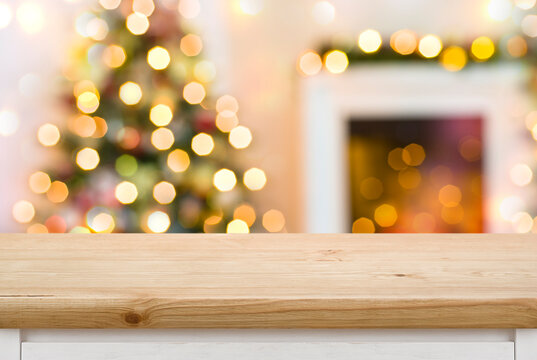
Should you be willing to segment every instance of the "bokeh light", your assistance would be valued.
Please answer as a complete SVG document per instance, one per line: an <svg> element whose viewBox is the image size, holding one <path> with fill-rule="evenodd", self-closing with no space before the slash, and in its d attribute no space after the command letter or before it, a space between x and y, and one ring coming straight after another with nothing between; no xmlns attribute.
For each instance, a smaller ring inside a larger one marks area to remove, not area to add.
<svg viewBox="0 0 537 360"><path fill-rule="evenodd" d="M512 10L512 3L508 0L489 0L487 8L489 16L492 20L499 21L503 21L507 19L511 16Z"/></svg>
<svg viewBox="0 0 537 360"><path fill-rule="evenodd" d="M40 233L48 233L48 229L45 225L38 223L37 223L30 225L27 229L27 233L35 234Z"/></svg>
<svg viewBox="0 0 537 360"><path fill-rule="evenodd" d="M30 175L29 180L29 186L31 190L32 191L37 194L41 194L46 193L49 189L51 185L51 180L49 176L49 175L44 172L40 171L37 171Z"/></svg>
<svg viewBox="0 0 537 360"><path fill-rule="evenodd" d="M151 142L153 146L157 149L162 151L171 148L175 141L174 133L168 128L161 127L153 131L151 137Z"/></svg>
<svg viewBox="0 0 537 360"><path fill-rule="evenodd" d="M150 118L151 122L157 126L167 126L171 121L173 117L173 113L171 109L168 105L162 104L157 104L150 109Z"/></svg>
<svg viewBox="0 0 537 360"><path fill-rule="evenodd" d="M369 29L362 32L359 36L358 41L358 45L361 50L365 53L373 53L379 50L382 44L382 37L378 31L371 29Z"/></svg>
<svg viewBox="0 0 537 360"><path fill-rule="evenodd" d="M239 219L245 221L248 226L251 227L254 223L256 219L256 213L254 209L251 205L247 204L242 204L236 208L233 215L234 219Z"/></svg>
<svg viewBox="0 0 537 360"><path fill-rule="evenodd" d="M319 54L313 51L308 51L300 56L298 63L298 69L300 73L306 76L312 76L318 73L322 68L322 60Z"/></svg>
<svg viewBox="0 0 537 360"><path fill-rule="evenodd" d="M375 221L379 226L384 227L389 227L394 225L397 220L398 216L397 212L394 206L387 204L382 204L375 209L374 216Z"/></svg>
<svg viewBox="0 0 537 360"><path fill-rule="evenodd" d="M127 181L123 181L116 186L115 191L115 196L118 201L123 204L131 204L137 199L138 195L138 190L135 184L131 182Z"/></svg>
<svg viewBox="0 0 537 360"><path fill-rule="evenodd" d="M409 167L401 170L398 174L398 181L402 188L409 190L418 187L421 182L421 175L420 171L415 168Z"/></svg>
<svg viewBox="0 0 537 360"><path fill-rule="evenodd" d="M52 182L46 194L48 199L52 202L55 203L60 203L66 200L69 194L69 191L67 186L64 182L60 181L55 181L53 182Z"/></svg>
<svg viewBox="0 0 537 360"><path fill-rule="evenodd" d="M438 197L439 201L443 206L448 207L453 207L458 206L462 198L462 194L459 188L454 185L450 184L442 187L439 192Z"/></svg>
<svg viewBox="0 0 537 360"><path fill-rule="evenodd" d="M148 51L147 56L147 62L153 69L158 70L162 70L168 67L171 60L169 52L164 48L160 46L155 46Z"/></svg>
<svg viewBox="0 0 537 360"><path fill-rule="evenodd" d="M490 58L494 54L495 48L493 41L489 38L485 36L481 36L476 39L472 42L471 49L471 53L474 58L479 61L484 61Z"/></svg>
<svg viewBox="0 0 537 360"><path fill-rule="evenodd" d="M97 129L97 125L95 119L90 116L86 115L79 115L75 117L68 120L68 126L71 131L77 135L81 137L91 137L95 133Z"/></svg>
<svg viewBox="0 0 537 360"><path fill-rule="evenodd" d="M360 186L360 192L363 197L368 200L373 200L377 199L382 195L384 188L382 182L378 178L374 177L369 177L361 181Z"/></svg>
<svg viewBox="0 0 537 360"><path fill-rule="evenodd" d="M524 186L528 185L531 181L533 177L533 173L531 168L526 164L519 163L513 166L510 171L510 176L511 180L515 185L520 186Z"/></svg>
<svg viewBox="0 0 537 360"><path fill-rule="evenodd" d="M237 99L234 97L230 95L224 95L217 99L216 104L216 108L217 112L220 112L229 111L233 113L237 113L239 109L239 105Z"/></svg>
<svg viewBox="0 0 537 360"><path fill-rule="evenodd" d="M155 8L155 6L153 0L133 0L132 4L132 8L133 12L140 13L144 15L149 17L153 12Z"/></svg>
<svg viewBox="0 0 537 360"><path fill-rule="evenodd" d="M147 31L149 27L149 23L148 18L144 15L140 13L133 13L127 16L126 23L126 27L132 34L137 35L142 35Z"/></svg>
<svg viewBox="0 0 537 360"><path fill-rule="evenodd" d="M229 139L228 137L229 142L234 148L238 149L242 149L247 148L250 144L252 140L252 135L250 130L246 127L241 125L242 126L237 126L232 129L229 133Z"/></svg>
<svg viewBox="0 0 537 360"><path fill-rule="evenodd" d="M226 168L218 170L213 177L213 184L219 191L226 192L231 190L236 186L237 180L234 172Z"/></svg>
<svg viewBox="0 0 537 360"><path fill-rule="evenodd" d="M16 18L24 32L30 34L34 34L40 32L44 28L45 22L45 15L41 4L37 2L24 2L19 5L16 14Z"/></svg>
<svg viewBox="0 0 537 360"><path fill-rule="evenodd" d="M170 169L175 172L183 172L189 167L190 163L190 159L187 153L180 149L176 149L169 153L167 160L167 164Z"/></svg>
<svg viewBox="0 0 537 360"><path fill-rule="evenodd" d="M467 55L464 49L460 47L456 46L450 46L443 51L440 57L440 61L444 68L449 71L458 71L462 69L466 65L467 61Z"/></svg>
<svg viewBox="0 0 537 360"><path fill-rule="evenodd" d="M118 174L125 177L129 177L133 175L137 172L138 166L137 160L133 155L123 154L117 158L115 164L115 168Z"/></svg>
<svg viewBox="0 0 537 360"><path fill-rule="evenodd" d="M264 171L258 168L251 168L244 172L243 178L243 182L248 189L252 191L256 191L260 190L266 185L267 179Z"/></svg>
<svg viewBox="0 0 537 360"><path fill-rule="evenodd" d="M183 90L183 96L186 101L190 104L199 104L202 102L206 95L205 89L202 84L201 84L197 82L191 82L187 84L186 84Z"/></svg>
<svg viewBox="0 0 537 360"><path fill-rule="evenodd" d="M238 118L235 112L233 112L229 110L225 110L218 113L216 118L215 123L218 129L223 132L229 132L238 126L239 122Z"/></svg>
<svg viewBox="0 0 537 360"><path fill-rule="evenodd" d="M215 145L214 141L211 135L204 133L199 133L192 138L191 145L192 148L195 153L200 156L205 156L210 154L213 150Z"/></svg>
<svg viewBox="0 0 537 360"><path fill-rule="evenodd" d="M449 207L443 207L441 211L441 217L444 222L448 224L453 225L458 224L462 222L464 218L464 211L463 207L459 204L455 205L457 206Z"/></svg>
<svg viewBox="0 0 537 360"><path fill-rule="evenodd" d="M178 6L178 10L181 15L182 16L187 19L192 19L198 16L200 12L201 8L200 5L199 0L180 0Z"/></svg>
<svg viewBox="0 0 537 360"><path fill-rule="evenodd" d="M389 152L388 154L387 161L390 167L395 170L401 170L405 168L407 166L403 160L402 156L403 152L403 148L397 147Z"/></svg>
<svg viewBox="0 0 537 360"><path fill-rule="evenodd" d="M98 152L92 148L86 147L77 152L76 157L76 162L78 166L82 169L87 171L95 169L99 165L100 159Z"/></svg>
<svg viewBox="0 0 537 360"><path fill-rule="evenodd" d="M87 23L86 28L86 35L94 40L99 41L104 40L108 34L109 29L108 25L106 21L100 18L93 18Z"/></svg>
<svg viewBox="0 0 537 360"><path fill-rule="evenodd" d="M435 35L429 34L422 37L419 42L418 50L421 55L426 58L433 58L439 55L443 47L441 39Z"/></svg>
<svg viewBox="0 0 537 360"><path fill-rule="evenodd" d="M334 21L336 13L335 7L328 1L317 1L314 5L312 9L312 17L315 22L321 25L326 25L331 23Z"/></svg>
<svg viewBox="0 0 537 360"><path fill-rule="evenodd" d="M253 16L258 14L263 10L264 6L264 0L239 0L239 8L242 13Z"/></svg>
<svg viewBox="0 0 537 360"><path fill-rule="evenodd" d="M369 219L365 217L361 217L353 222L352 227L352 233L375 233L375 226L372 220Z"/></svg>
<svg viewBox="0 0 537 360"><path fill-rule="evenodd" d="M264 214L262 218L262 222L263 226L267 231L272 232L278 232L282 231L285 225L285 217L281 211L275 209L271 209Z"/></svg>
<svg viewBox="0 0 537 360"><path fill-rule="evenodd" d="M532 37L537 37L537 15L536 15L530 14L532 15L526 15L523 19L521 23L521 28L523 33L528 36L534 38Z"/></svg>
<svg viewBox="0 0 537 360"><path fill-rule="evenodd" d="M28 223L34 218L35 214L35 209L32 203L26 200L22 200L15 203L12 208L12 214L15 220L20 223Z"/></svg>
<svg viewBox="0 0 537 360"><path fill-rule="evenodd" d="M526 41L523 37L519 35L515 35L510 38L509 39L507 43L507 49L509 54L513 57L518 58L523 56L527 54L528 48L528 46Z"/></svg>
<svg viewBox="0 0 537 360"><path fill-rule="evenodd" d="M202 60L195 65L194 70L194 75L196 79L202 82L209 82L214 80L216 76L216 66L211 62L207 60Z"/></svg>
<svg viewBox="0 0 537 360"><path fill-rule="evenodd" d="M19 126L19 120L17 115L15 112L8 110L2 110L0 113L0 135L5 137L13 135L17 130Z"/></svg>
<svg viewBox="0 0 537 360"><path fill-rule="evenodd" d="M49 233L65 233L67 229L67 225L65 219L62 217L58 215L53 215L46 219L45 224Z"/></svg>
<svg viewBox="0 0 537 360"><path fill-rule="evenodd" d="M77 98L77 107L84 113L89 114L95 112L99 106L99 99L98 97L95 93L88 91L81 93Z"/></svg>
<svg viewBox="0 0 537 360"><path fill-rule="evenodd" d="M401 157L405 164L412 166L418 166L422 164L425 159L425 152L424 148L420 145L413 143L408 145L402 150Z"/></svg>
<svg viewBox="0 0 537 360"><path fill-rule="evenodd" d="M171 224L170 218L165 212L161 211L154 211L148 216L147 221L147 227L151 232L156 233L163 233L167 231Z"/></svg>
<svg viewBox="0 0 537 360"><path fill-rule="evenodd" d="M93 231L97 233L110 233L114 230L115 226L115 221L113 217L106 209L100 208L92 208L86 216L86 221L89 228Z"/></svg>
<svg viewBox="0 0 537 360"><path fill-rule="evenodd" d="M38 130L37 137L39 142L44 146L48 147L56 145L60 139L60 132L57 126L49 123L40 126Z"/></svg>
<svg viewBox="0 0 537 360"><path fill-rule="evenodd" d="M99 0L99 4L105 9L107 10L111 10L115 9L120 5L121 1L122 0Z"/></svg>
<svg viewBox="0 0 537 360"><path fill-rule="evenodd" d="M523 10L528 10L534 7L536 3L536 0L515 0L514 2L517 7Z"/></svg>
<svg viewBox="0 0 537 360"><path fill-rule="evenodd" d="M175 199L176 195L176 191L174 185L166 181L162 181L158 183L153 187L153 198L159 203L164 205L171 203Z"/></svg>
<svg viewBox="0 0 537 360"><path fill-rule="evenodd" d="M141 87L136 82L128 81L121 85L119 91L119 96L122 101L127 105L135 105L139 103L142 97L142 91Z"/></svg>
<svg viewBox="0 0 537 360"><path fill-rule="evenodd" d="M12 13L11 9L8 4L2 3L0 3L0 29L7 27L10 23L12 19Z"/></svg>
<svg viewBox="0 0 537 360"><path fill-rule="evenodd" d="M349 63L347 55L343 51L337 50L333 50L326 54L324 63L327 70L334 74L339 74L344 72L347 68Z"/></svg>
<svg viewBox="0 0 537 360"><path fill-rule="evenodd" d="M409 30L401 30L396 32L391 36L390 41L390 45L394 51L402 55L409 55L413 53L417 49L418 43L417 35L413 32Z"/></svg>
<svg viewBox="0 0 537 360"><path fill-rule="evenodd" d="M249 233L249 229L248 224L244 221L240 219L234 219L228 223L226 229L226 233Z"/></svg>
<svg viewBox="0 0 537 360"><path fill-rule="evenodd" d="M511 222L513 227L513 230L517 233L527 233L531 231L533 227L533 220L531 216L531 215L526 212L519 212L512 216Z"/></svg>
<svg viewBox="0 0 537 360"><path fill-rule="evenodd" d="M183 53L187 56L196 56L200 54L203 48L203 43L201 39L198 35L192 34L186 34L180 41L180 48Z"/></svg>

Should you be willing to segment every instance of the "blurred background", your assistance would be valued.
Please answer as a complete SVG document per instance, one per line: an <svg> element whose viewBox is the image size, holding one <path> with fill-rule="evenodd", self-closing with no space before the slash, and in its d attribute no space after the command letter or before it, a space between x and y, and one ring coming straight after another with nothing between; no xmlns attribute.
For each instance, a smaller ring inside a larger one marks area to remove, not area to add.
<svg viewBox="0 0 537 360"><path fill-rule="evenodd" d="M534 0L425 1L263 0L0 0L0 232L502 232L537 232L534 172L537 146L536 60L537 12Z"/></svg>

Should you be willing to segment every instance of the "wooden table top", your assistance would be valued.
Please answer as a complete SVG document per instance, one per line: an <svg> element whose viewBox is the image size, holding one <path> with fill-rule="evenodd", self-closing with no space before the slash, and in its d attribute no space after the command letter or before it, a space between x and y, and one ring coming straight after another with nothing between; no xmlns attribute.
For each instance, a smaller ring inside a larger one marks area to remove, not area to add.
<svg viewBox="0 0 537 360"><path fill-rule="evenodd" d="M45 235L23 234L1 234L0 239L0 328L334 328L537 328L537 236L506 234L392 234L384 235L332 234L322 235L292 234L208 235L84 234Z"/></svg>

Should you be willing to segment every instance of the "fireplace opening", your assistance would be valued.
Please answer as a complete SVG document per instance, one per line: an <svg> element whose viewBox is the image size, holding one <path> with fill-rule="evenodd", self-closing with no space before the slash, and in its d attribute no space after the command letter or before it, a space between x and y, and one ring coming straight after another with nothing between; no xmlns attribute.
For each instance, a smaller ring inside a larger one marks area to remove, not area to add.
<svg viewBox="0 0 537 360"><path fill-rule="evenodd" d="M350 191L350 228L354 232L483 232L484 225L483 196L483 121L481 115L463 116L440 116L405 118L390 117L382 118L351 118L348 124L348 168Z"/></svg>

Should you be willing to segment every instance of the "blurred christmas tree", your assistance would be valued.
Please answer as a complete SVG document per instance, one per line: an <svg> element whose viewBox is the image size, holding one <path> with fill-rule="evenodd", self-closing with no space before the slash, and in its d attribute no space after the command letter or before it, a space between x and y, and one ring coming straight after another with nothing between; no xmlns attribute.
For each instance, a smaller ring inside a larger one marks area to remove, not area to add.
<svg viewBox="0 0 537 360"><path fill-rule="evenodd" d="M234 160L239 150L248 147L252 139L249 129L237 123L238 102L227 94L212 102L207 93L211 81L215 75L215 66L210 62L199 58L204 44L199 36L185 31L182 19L195 17L200 8L196 0L184 0L171 6L170 1L134 0L100 0L95 9L80 16L76 22L76 30L82 37L74 48L64 75L69 80L67 101L71 113L65 123L45 124L38 129L38 140L43 146L50 147L53 164L49 169L31 174L30 187L34 193L45 194L38 204L35 219L42 222L30 224L28 232L167 232L247 232L256 220L256 212L243 200L247 192L262 189L267 179L262 169L252 168L243 173L234 166ZM23 201L18 206L28 206Z"/></svg>

